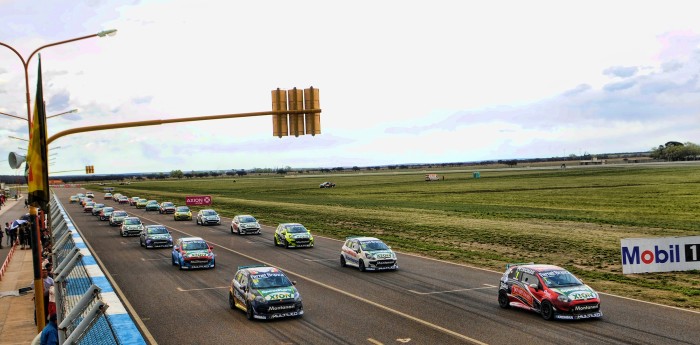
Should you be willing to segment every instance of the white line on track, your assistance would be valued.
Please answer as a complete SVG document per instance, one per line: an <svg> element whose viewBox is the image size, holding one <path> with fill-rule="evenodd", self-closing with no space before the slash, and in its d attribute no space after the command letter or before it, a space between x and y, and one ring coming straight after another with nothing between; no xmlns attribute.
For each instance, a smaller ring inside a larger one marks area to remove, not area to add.
<svg viewBox="0 0 700 345"><path fill-rule="evenodd" d="M191 289L183 289L179 287L177 287L177 290L181 292L200 291L205 290L220 289L225 288L229 288L229 286L222 286L218 287L203 288Z"/></svg>
<svg viewBox="0 0 700 345"><path fill-rule="evenodd" d="M438 294L457 292L468 291L487 289L491 289L497 287L491 285L483 284L488 286L484 287L474 288L469 288L450 290L441 291L427 292L420 292L413 290L407 290L410 292L421 295Z"/></svg>
<svg viewBox="0 0 700 345"><path fill-rule="evenodd" d="M142 261L158 261L165 260L165 258L153 259L149 259L141 258Z"/></svg>
<svg viewBox="0 0 700 345"><path fill-rule="evenodd" d="M372 338L368 338L367 340L371 343L377 345L382 345L384 344Z"/></svg>
<svg viewBox="0 0 700 345"><path fill-rule="evenodd" d="M332 259L305 259L303 260L313 262L326 261L333 261L338 260L334 258Z"/></svg>

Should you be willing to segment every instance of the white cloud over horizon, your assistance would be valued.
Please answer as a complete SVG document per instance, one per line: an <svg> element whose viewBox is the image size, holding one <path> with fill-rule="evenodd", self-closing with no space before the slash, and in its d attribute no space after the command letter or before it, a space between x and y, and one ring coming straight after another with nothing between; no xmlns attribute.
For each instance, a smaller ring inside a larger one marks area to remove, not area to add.
<svg viewBox="0 0 700 345"><path fill-rule="evenodd" d="M700 26L691 1L649 2L639 1L561 3L557 1L478 3L451 1L358 1L350 3L302 0L298 2L186 1L101 1L69 6L38 1L0 0L0 9L7 19L0 29L0 41L16 48L25 58L39 46L116 27L120 31L113 37L88 39L44 49L41 53L46 104L49 115L78 107L81 112L49 119L49 135L71 128L111 123L270 110L270 89L314 86L320 88L322 135L278 138L272 136L270 117L207 121L84 133L58 139L52 146L61 146L53 171L64 171L94 165L97 173L242 169L291 166L295 168L381 165L420 162L430 163L563 156L571 154L645 151L667 141L700 142ZM0 46L0 112L25 116L24 75L20 61L10 50ZM0 116L0 144L5 154L27 144L7 137L27 137L26 122ZM36 56L29 67L31 98L36 88ZM0 175L13 172L2 162Z"/></svg>

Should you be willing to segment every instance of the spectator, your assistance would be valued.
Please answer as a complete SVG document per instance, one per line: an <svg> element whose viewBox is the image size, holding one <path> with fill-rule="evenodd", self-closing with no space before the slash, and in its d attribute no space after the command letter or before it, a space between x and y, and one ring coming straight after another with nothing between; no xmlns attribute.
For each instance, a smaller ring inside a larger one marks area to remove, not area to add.
<svg viewBox="0 0 700 345"><path fill-rule="evenodd" d="M40 339L40 345L59 345L58 339L57 320L57 315L54 313L49 316L49 322L42 331Z"/></svg>
<svg viewBox="0 0 700 345"><path fill-rule="evenodd" d="M23 223L19 228L15 228L15 232L16 230L18 233L20 248L21 249L23 250L25 245L24 233L25 235L24 229L25 227Z"/></svg>
<svg viewBox="0 0 700 345"><path fill-rule="evenodd" d="M24 232L25 249L31 249L32 238L31 237L31 227L29 223L24 223L23 234Z"/></svg>
<svg viewBox="0 0 700 345"><path fill-rule="evenodd" d="M44 315L49 315L49 299L50 289L53 285L54 287L54 282L52 278L48 276L48 271L44 269L43 271L42 269L43 290L44 304Z"/></svg>
<svg viewBox="0 0 700 345"><path fill-rule="evenodd" d="M13 229L10 227L9 223L6 223L6 229L9 229L9 232L10 238L9 238L11 246L15 244L17 240L17 228Z"/></svg>
<svg viewBox="0 0 700 345"><path fill-rule="evenodd" d="M51 285L49 288L49 296L48 311L49 315L56 314L55 292L55 285Z"/></svg>
<svg viewBox="0 0 700 345"><path fill-rule="evenodd" d="M11 246L12 242L10 226L9 223L6 222L5 224L4 231L7 237L6 242L7 240L7 246Z"/></svg>

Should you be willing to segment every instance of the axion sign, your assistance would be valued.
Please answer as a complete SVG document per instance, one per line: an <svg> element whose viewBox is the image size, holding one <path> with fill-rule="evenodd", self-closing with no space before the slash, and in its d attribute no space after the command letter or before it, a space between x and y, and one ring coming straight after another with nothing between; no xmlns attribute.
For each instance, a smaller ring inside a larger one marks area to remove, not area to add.
<svg viewBox="0 0 700 345"><path fill-rule="evenodd" d="M211 196L186 196L186 205L190 206L195 205L211 205L212 201L212 200Z"/></svg>

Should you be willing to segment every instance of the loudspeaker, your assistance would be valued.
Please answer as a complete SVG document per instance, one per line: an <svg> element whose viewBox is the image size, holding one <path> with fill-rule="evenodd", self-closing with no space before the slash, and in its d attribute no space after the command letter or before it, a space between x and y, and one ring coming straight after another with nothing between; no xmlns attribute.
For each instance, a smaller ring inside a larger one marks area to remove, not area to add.
<svg viewBox="0 0 700 345"><path fill-rule="evenodd" d="M12 169L18 169L22 163L26 162L26 156L20 155L14 152L10 152L8 159L9 164Z"/></svg>

